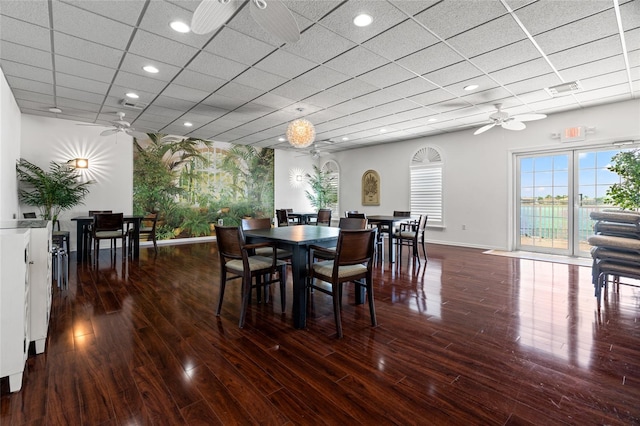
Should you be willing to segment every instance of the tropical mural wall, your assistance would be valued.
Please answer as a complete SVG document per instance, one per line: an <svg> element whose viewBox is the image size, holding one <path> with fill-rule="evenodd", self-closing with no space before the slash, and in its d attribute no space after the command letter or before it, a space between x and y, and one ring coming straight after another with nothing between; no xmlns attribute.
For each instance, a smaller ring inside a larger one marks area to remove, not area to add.
<svg viewBox="0 0 640 426"><path fill-rule="evenodd" d="M157 239L167 239L206 236L213 234L214 225L221 221L225 225L239 225L242 217L272 217L274 209L274 150L268 149L159 134L149 134L147 140L134 140L133 208L134 214L158 213Z"/></svg>

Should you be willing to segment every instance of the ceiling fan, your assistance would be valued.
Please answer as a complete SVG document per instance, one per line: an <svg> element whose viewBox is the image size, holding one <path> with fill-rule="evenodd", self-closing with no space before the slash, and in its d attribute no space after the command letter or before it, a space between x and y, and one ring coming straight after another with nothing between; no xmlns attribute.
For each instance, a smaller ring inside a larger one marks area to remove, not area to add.
<svg viewBox="0 0 640 426"><path fill-rule="evenodd" d="M478 129L474 132L474 136L480 134L488 130L497 125L500 125L503 129L518 131L526 128L524 122L538 120L546 118L546 114L524 114L516 115L511 117L508 113L501 110L502 104L499 103L495 104L496 112L492 113L489 117L493 122Z"/></svg>
<svg viewBox="0 0 640 426"><path fill-rule="evenodd" d="M145 139L149 136L142 132L137 131L129 125L131 124L124 120L125 112L117 112L118 120L111 121L113 128L105 130L100 133L101 136L106 136L118 133L119 132L123 132L129 135L138 139ZM80 124L85 125L100 126L99 124Z"/></svg>
<svg viewBox="0 0 640 426"><path fill-rule="evenodd" d="M248 0L250 13L254 21L267 32L288 43L296 43L300 38L300 32L292 12L279 0ZM197 34L205 34L214 31L226 23L240 8L241 2L236 0L202 0L193 15L191 23L191 31Z"/></svg>

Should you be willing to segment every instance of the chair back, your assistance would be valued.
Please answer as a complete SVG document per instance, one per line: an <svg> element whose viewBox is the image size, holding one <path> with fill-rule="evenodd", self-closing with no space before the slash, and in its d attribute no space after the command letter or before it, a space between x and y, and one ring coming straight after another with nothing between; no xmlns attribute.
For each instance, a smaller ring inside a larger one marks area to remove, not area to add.
<svg viewBox="0 0 640 426"><path fill-rule="evenodd" d="M331 210L329 209L319 209L317 216L317 224L322 224L320 223L326 224L330 224L331 220Z"/></svg>
<svg viewBox="0 0 640 426"><path fill-rule="evenodd" d="M350 211L347 215L348 218L366 218L366 214L364 213L360 213L356 212L352 213Z"/></svg>
<svg viewBox="0 0 640 426"><path fill-rule="evenodd" d="M35 212L26 212L24 213L23 214L23 218L26 219L33 219L37 217Z"/></svg>
<svg viewBox="0 0 640 426"><path fill-rule="evenodd" d="M276 211L276 215L278 226L288 226L289 224L288 218L288 214L286 209L279 209L277 210Z"/></svg>
<svg viewBox="0 0 640 426"><path fill-rule="evenodd" d="M96 214L103 213L113 213L113 211L111 210L89 210L89 216L95 216Z"/></svg>
<svg viewBox="0 0 640 426"><path fill-rule="evenodd" d="M367 225L367 219L363 218L351 217L346 218L340 218L339 223L339 228L344 229L349 229L354 230L361 229L365 229Z"/></svg>
<svg viewBox="0 0 640 426"><path fill-rule="evenodd" d="M241 226L243 230L271 229L271 218L243 218L241 221Z"/></svg>
<svg viewBox="0 0 640 426"><path fill-rule="evenodd" d="M93 229L94 233L104 231L115 231L122 230L124 224L123 213L95 213L94 216L94 224Z"/></svg>
<svg viewBox="0 0 640 426"><path fill-rule="evenodd" d="M419 220L418 225L417 232L420 233L424 233L426 227L426 223L428 218L428 215L421 215Z"/></svg>
<svg viewBox="0 0 640 426"><path fill-rule="evenodd" d="M336 248L336 259L333 267L339 266L359 264L367 262L370 268L372 258L374 253L374 249L375 229L363 229L359 230L340 230L338 241Z"/></svg>
<svg viewBox="0 0 640 426"><path fill-rule="evenodd" d="M411 217L411 212L409 211L394 211L393 216L398 217Z"/></svg>
<svg viewBox="0 0 640 426"><path fill-rule="evenodd" d="M220 257L222 263L226 262L225 258L236 259L242 259L242 249L244 238L241 227L229 226L221 226L215 225L216 240Z"/></svg>
<svg viewBox="0 0 640 426"><path fill-rule="evenodd" d="M351 211L347 210L346 212L345 210L345 217L350 217L350 214L356 214L359 212L357 211Z"/></svg>
<svg viewBox="0 0 640 426"><path fill-rule="evenodd" d="M146 228L144 232L154 232L156 228L157 221L158 215L157 213L151 213L149 214L144 216L144 217L141 222L142 226L142 227Z"/></svg>

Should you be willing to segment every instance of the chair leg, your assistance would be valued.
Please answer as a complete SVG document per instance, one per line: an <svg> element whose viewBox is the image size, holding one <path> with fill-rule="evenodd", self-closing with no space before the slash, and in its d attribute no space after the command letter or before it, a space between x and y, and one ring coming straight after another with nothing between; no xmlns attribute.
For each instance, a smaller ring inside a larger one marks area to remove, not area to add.
<svg viewBox="0 0 640 426"><path fill-rule="evenodd" d="M239 322L239 328L243 328L244 326L246 313L249 303L251 296L251 286L252 278L250 274L243 276L243 292L242 296L243 300L242 305Z"/></svg>
<svg viewBox="0 0 640 426"><path fill-rule="evenodd" d="M279 269L280 283L281 303L281 307L282 313L285 313L286 305L286 265L282 265Z"/></svg>
<svg viewBox="0 0 640 426"><path fill-rule="evenodd" d="M340 283L338 284L332 284L333 301L334 309L334 317L336 324L337 337L342 339L343 335L341 320L341 314L340 297L342 284Z"/></svg>
<svg viewBox="0 0 640 426"><path fill-rule="evenodd" d="M372 281L370 278L366 278L366 283L367 297L368 299L372 326L377 326L377 320L375 310L373 290Z"/></svg>
<svg viewBox="0 0 640 426"><path fill-rule="evenodd" d="M219 298L217 307L216 312L216 316L220 316L223 300L226 284L226 273L223 268L221 272L220 279L220 287Z"/></svg>

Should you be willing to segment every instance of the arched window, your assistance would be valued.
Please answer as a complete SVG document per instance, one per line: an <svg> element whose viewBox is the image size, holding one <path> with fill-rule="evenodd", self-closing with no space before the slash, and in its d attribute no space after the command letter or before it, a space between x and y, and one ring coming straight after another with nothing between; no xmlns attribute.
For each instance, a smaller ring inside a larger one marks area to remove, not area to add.
<svg viewBox="0 0 640 426"><path fill-rule="evenodd" d="M328 160L322 165L321 170L323 172L330 172L329 176L333 177L332 184L334 188L337 202L332 208L332 217L336 218L340 217L339 200L339 177L340 177L338 164L333 160Z"/></svg>
<svg viewBox="0 0 640 426"><path fill-rule="evenodd" d="M444 226L443 213L443 162L439 151L435 148L428 146L417 151L412 158L410 169L411 183L411 210L412 214L424 214L428 215L428 220L427 224L430 226Z"/></svg>

